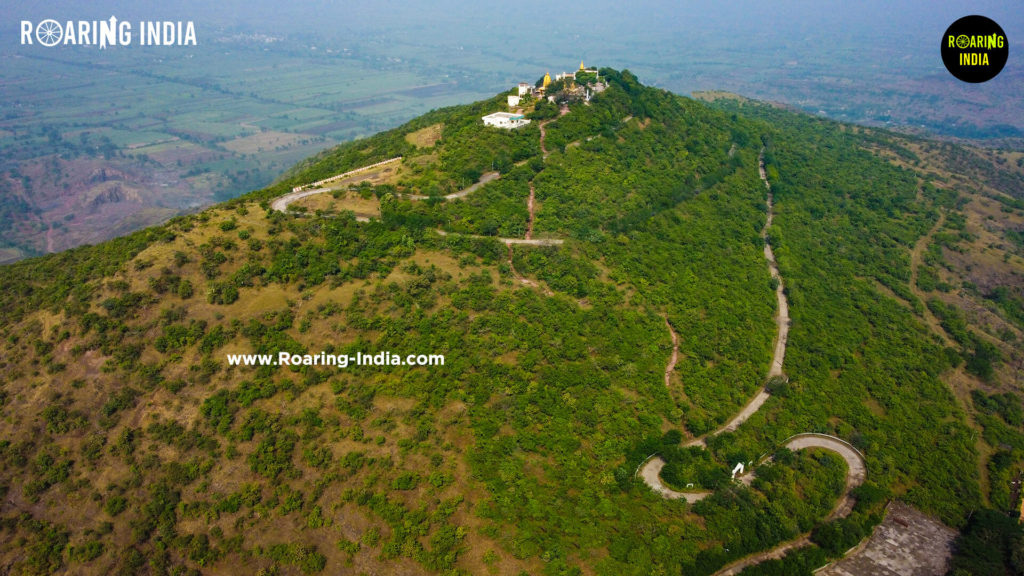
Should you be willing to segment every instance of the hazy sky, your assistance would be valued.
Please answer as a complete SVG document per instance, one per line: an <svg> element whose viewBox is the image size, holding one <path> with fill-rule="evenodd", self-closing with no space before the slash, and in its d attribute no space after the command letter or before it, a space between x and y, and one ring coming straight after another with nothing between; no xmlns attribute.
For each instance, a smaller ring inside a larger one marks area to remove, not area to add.
<svg viewBox="0 0 1024 576"><path fill-rule="evenodd" d="M98 1L86 3L63 0L17 4L8 0L0 9L4 25L0 51L16 48L18 20L104 19L112 15L131 20L193 20L196 24L201 49L218 50L216 44L202 42L226 30L286 36L291 47L307 42L309 48L350 48L370 54L399 57L431 67L453 66L466 78L476 78L482 91L496 91L508 82L549 69L573 67L580 59L599 65L631 69L645 82L685 93L698 89L724 88L756 97L780 97L764 89L766 84L792 84L784 95L798 104L845 82L878 83L881 88L900 90L900 83L931 76L948 82L949 97L995 99L1009 91L1017 94L1024 85L1024 73L1016 43L1024 38L1024 12L1021 0L811 0L718 2L687 0L604 1L582 3L523 0L515 2L451 0L313 1L282 6L277 0ZM1010 59L1002 75L981 86L965 87L947 75L938 52L942 33L955 19L970 14L984 14L1002 24L1010 43Z"/></svg>
<svg viewBox="0 0 1024 576"><path fill-rule="evenodd" d="M946 26L959 17L980 12L998 21L1007 32L1011 43L1023 36L1024 11L1019 0L928 1L844 0L735 1L729 2L662 0L608 1L577 3L542 0L520 0L516 2L445 0L432 2L402 0L339 2L320 0L286 5L270 0L244 0L163 2L150 0L78 2L56 1L22 3L4 2L0 12L11 34L20 19L99 19L111 16L134 19L189 19L201 27L241 27L276 34L309 34L341 40L347 35L372 33L404 39L413 34L423 42L465 44L514 51L517 40L546 44L576 44L581 50L602 51L602 41L614 46L623 38L674 43L673 49L690 45L698 52L702 44L732 41L742 47L757 46L766 51L800 47L800 57L811 57L816 43L834 39L862 39L869 44L884 40L898 45L934 47Z"/></svg>

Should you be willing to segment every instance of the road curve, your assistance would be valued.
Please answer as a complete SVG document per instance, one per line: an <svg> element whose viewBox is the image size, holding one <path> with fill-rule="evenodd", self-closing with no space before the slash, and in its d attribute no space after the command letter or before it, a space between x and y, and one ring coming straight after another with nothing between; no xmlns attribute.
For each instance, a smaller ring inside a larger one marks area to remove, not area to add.
<svg viewBox="0 0 1024 576"><path fill-rule="evenodd" d="M819 448L834 452L844 459L848 468L844 495L826 520L846 517L851 511L856 501L851 494L853 489L861 485L865 481L867 470L865 460L862 454L853 446L849 442L833 436L815 433L802 433L794 436L782 445L791 450L798 450L808 448Z"/></svg>
<svg viewBox="0 0 1024 576"><path fill-rule="evenodd" d="M664 460L659 457L653 457L642 466L639 472L644 482L654 491L666 499L684 499L690 503L694 503L705 498L712 493L708 491L678 492L673 490L663 484L660 479L660 473L665 464Z"/></svg>
<svg viewBox="0 0 1024 576"><path fill-rule="evenodd" d="M847 465L846 487L843 496L826 519L828 521L845 517L851 513L855 502L851 491L866 480L866 465L863 455L849 443L839 438L823 434L811 433L797 434L784 442L783 446L792 450L811 448L825 449L836 453L842 457ZM768 550L743 558L724 567L711 576L734 576L741 573L746 568L768 560L781 558L790 551L810 544L809 534L804 534L795 539L788 541Z"/></svg>
<svg viewBox="0 0 1024 576"><path fill-rule="evenodd" d="M549 238L533 239L534 220L536 207L534 186L531 178L528 205L529 217L525 238L495 238L510 247L514 245L543 246L554 246L564 244L564 239ZM286 212L290 204L298 200L314 195L332 191L337 188L321 187L306 190L301 186L292 191L273 199L270 204L271 209L280 212ZM444 202L464 198L484 185L501 177L498 171L483 173L477 182L459 191L441 197ZM355 169L351 171L311 185L319 185L329 182L351 184L358 183L362 179L353 179L359 174L371 168L401 160L401 156L372 165ZM551 119L540 123L542 157L546 158L548 154L544 147L544 126L556 119ZM428 200L430 196L415 194L402 194L401 197L410 200ZM364 214L356 214L356 221L361 222L368 222L372 217ZM560 117L569 111L566 107L560 110ZM485 236L465 234L469 237L484 238ZM441 235L448 235L441 229L436 231ZM668 379L668 371L666 371L666 383Z"/></svg>
<svg viewBox="0 0 1024 576"><path fill-rule="evenodd" d="M310 184L298 187L291 192L278 197L271 201L271 208L276 211L285 212L289 204L299 199L333 190L334 188L323 187L324 184L338 182L374 168L397 162L403 160L400 156L369 165L354 169L344 173ZM307 186L313 186L312 190L303 190ZM355 180L351 184L362 180Z"/></svg>
<svg viewBox="0 0 1024 576"><path fill-rule="evenodd" d="M330 191L328 188L319 188L317 189L305 190L297 192L292 192L278 197L273 200L270 205L272 209L279 212L283 212L287 211L288 205L298 200L314 195Z"/></svg>
<svg viewBox="0 0 1024 576"><path fill-rule="evenodd" d="M281 212L287 211L288 205L298 200L314 195L333 191L338 188L323 188L294 191L275 198L270 205L273 210ZM485 172L477 182L462 190L443 196L444 202L465 197L472 193L485 184L500 178L500 172ZM413 194L406 194L401 197L412 200L427 200L429 196ZM361 168L340 176L346 177L353 176L367 168ZM345 181L344 184L354 184L362 181L357 179L350 181Z"/></svg>
<svg viewBox="0 0 1024 576"><path fill-rule="evenodd" d="M863 483L866 478L866 465L863 455L847 442L837 437L815 433L802 433L794 436L783 442L782 446L794 451L809 448L816 448L828 450L837 453L847 463L846 487L842 498L826 519L830 520L847 516L852 510L855 500L851 494L852 490ZM667 487L660 479L660 473L666 462L655 455L641 467L639 473L644 482L655 492L667 499L684 499L691 503L699 501L711 495L710 491L679 492ZM755 474L750 472L740 480L749 486ZM769 456L762 464L772 460Z"/></svg>
<svg viewBox="0 0 1024 576"><path fill-rule="evenodd" d="M463 198L475 191L480 187L487 183L500 178L500 173L496 171L492 171L483 174L477 182L459 191L442 196L440 197L445 201ZM426 200L431 198L430 196L417 194L402 194L400 197L411 200Z"/></svg>
<svg viewBox="0 0 1024 576"><path fill-rule="evenodd" d="M783 366L790 323L788 303L784 290L784 285L772 250L769 231L773 221L774 203L772 191L766 175L763 148L758 165L759 174L767 190L766 204L767 212L765 223L761 233L764 243L764 255L771 276L776 282L777 313L776 318L777 334L767 378L784 377ZM783 446L792 450L815 448L833 451L842 457L847 465L846 487L843 496L829 516L828 520L844 517L851 512L855 501L851 494L853 489L864 482L866 475L866 465L862 454L847 442L837 437L814 433L797 434L783 442ZM656 493L667 499L684 499L692 504L707 497L713 492L705 491L679 492L667 487L660 479L660 473L666 462L655 454L638 468L638 475ZM770 396L766 389L762 388L732 419L715 431L687 442L685 446L697 446L706 447L706 438L726 432L734 431L760 409ZM744 568L772 558L779 558L789 550L805 545L810 541L805 535L799 538L762 553L741 560L720 570L714 576L730 576L739 573ZM754 476L752 472L739 480L745 484L750 484ZM666 385L670 368L666 367ZM670 366L674 367L675 351ZM673 330L673 346L677 345Z"/></svg>
<svg viewBox="0 0 1024 576"><path fill-rule="evenodd" d="M764 254L771 276L777 283L775 291L777 303L777 312L775 320L777 329L772 359L767 378L784 375L782 370L791 322L789 314L788 301L785 294L784 285L770 243L769 229L772 223L774 206L772 192L767 180L762 151L759 161L759 174L767 189L766 205L767 211L766 220L761 232L764 243ZM770 395L763 387L739 412L724 425L715 431L687 442L685 446L706 446L707 437L735 430L761 408Z"/></svg>

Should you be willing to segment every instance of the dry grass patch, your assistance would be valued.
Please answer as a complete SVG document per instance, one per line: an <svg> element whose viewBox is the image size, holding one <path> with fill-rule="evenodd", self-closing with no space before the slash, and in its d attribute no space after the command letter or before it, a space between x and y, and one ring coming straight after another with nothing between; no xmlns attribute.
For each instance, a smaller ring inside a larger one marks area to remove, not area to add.
<svg viewBox="0 0 1024 576"><path fill-rule="evenodd" d="M441 138L443 128L443 124L439 123L421 129L406 135L405 140L411 144L420 148L429 148L434 146Z"/></svg>
<svg viewBox="0 0 1024 576"><path fill-rule="evenodd" d="M380 204L378 199L373 196L366 197L355 191L335 191L331 193L318 194L302 198L293 202L290 206L303 207L312 213L318 210L329 211L350 211L358 216L379 217L380 213Z"/></svg>

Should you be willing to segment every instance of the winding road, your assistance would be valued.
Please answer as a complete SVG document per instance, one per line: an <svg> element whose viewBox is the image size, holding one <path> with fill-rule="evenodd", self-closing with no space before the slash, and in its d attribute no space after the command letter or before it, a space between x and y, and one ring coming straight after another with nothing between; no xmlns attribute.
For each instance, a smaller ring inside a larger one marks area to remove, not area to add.
<svg viewBox="0 0 1024 576"><path fill-rule="evenodd" d="M487 183L500 178L500 173L496 171L492 171L483 174L477 182L459 191L445 195L441 197L444 201L449 201L466 197L480 187ZM431 196L416 194L403 194L401 197L412 200L427 200Z"/></svg>
<svg viewBox="0 0 1024 576"><path fill-rule="evenodd" d="M773 221L774 203L772 191L766 175L763 148L759 160L759 174L767 190L766 204L767 212L766 221L761 233L764 243L764 254L771 276L776 282L777 313L776 318L777 332L772 359L766 380L784 376L783 367L790 323L788 303L784 290L784 285L772 250L769 231ZM796 435L783 442L782 446L792 450L815 448L832 451L841 456L847 464L846 491L829 516L828 520L845 517L851 512L855 501L850 492L865 481L866 467L864 456L845 440L824 434L805 433ZM711 491L694 491L682 492L671 489L660 480L660 473L666 462L655 454L638 468L638 475L654 492L667 499L684 499L691 504L710 496ZM684 445L706 447L707 438L726 432L734 431L760 409L769 397L768 389L762 388L732 419L715 431L689 441ZM787 551L809 544L808 535L804 535L799 538L782 544L772 549L740 560L720 570L715 576L729 576L737 574L745 568L772 558L781 558ZM669 328L673 342L673 354L666 367L665 378L666 386L677 361L677 336L669 323ZM750 485L754 476L753 472L739 479L742 483ZM763 464L771 460L770 456L757 464Z"/></svg>
<svg viewBox="0 0 1024 576"><path fill-rule="evenodd" d="M338 186L330 187L320 187L324 184L338 182L338 185L357 183L369 177L369 175L349 182L341 182L341 180L352 177L356 175L374 168L384 166L396 162L401 161L403 157L396 157L370 165L361 167L317 182L309 185L315 188L306 191L304 186L298 187L291 192L278 197L271 201L270 205L273 210L281 212L286 212L289 204L303 198L314 195L335 190Z"/></svg>
<svg viewBox="0 0 1024 576"><path fill-rule="evenodd" d="M368 166L362 167L306 186L301 186L290 192L272 200L270 206L275 211L286 212L290 204L307 197L336 190L339 186L355 184L370 177L370 174L361 174L373 168L402 160L400 156ZM541 246L552 246L564 244L564 240L555 238L534 239L533 234L536 209L535 187L532 178L529 183L529 194L527 202L528 220L524 238L495 238L510 247L509 261L511 265L511 246L516 245ZM501 177L498 171L483 173L477 182L461 190L441 197L445 201L449 201L464 198L486 184ZM549 154L545 146L545 126L558 118L553 118L539 123L542 159L546 159ZM419 201L426 200L431 196L416 194L403 194L402 198ZM365 214L356 214L356 221L367 222L373 217ZM517 275L522 283L533 286L538 284ZM568 106L562 106L559 111L559 118L569 112ZM445 237L450 234L438 228L437 233ZM466 234L462 236L477 238L485 238L485 236ZM671 369L666 369L666 385L668 380ZM330 187L321 186L327 183L338 183Z"/></svg>
<svg viewBox="0 0 1024 576"><path fill-rule="evenodd" d="M774 198L766 175L763 148L759 160L759 174L767 190L766 204L767 214L761 233L764 243L764 255L772 279L776 281L777 312L776 317L777 332L771 363L766 380L784 376L783 367L790 323L788 303L771 244L769 231L773 221ZM866 465L863 455L845 440L823 434L805 433L796 435L783 442L782 446L792 450L815 448L832 451L841 456L847 464L846 491L829 516L828 520L845 517L851 512L855 501L850 492L866 479ZM692 504L711 495L709 491L677 492L664 484L659 477L666 461L654 454L638 468L637 475L656 493L667 499L684 499ZM496 238L468 234L463 236L478 238L493 238L505 243L509 251L508 259L513 275L524 285L539 287L537 283L518 274L512 262L512 246L517 245L550 246L563 244L563 239L532 239L535 210L535 190L531 179L528 202L529 220L524 238ZM809 544L809 536L805 534L800 537L763 552L741 559L721 569L715 576L731 576L750 566L772 558L781 558L787 551ZM762 407L769 397L768 389L762 388L737 414L719 429L689 441L684 445L706 447L707 438L737 429ZM300 188L271 201L272 210L286 212L289 204L302 198L330 191L330 187L305 190ZM665 385L669 386L678 358L678 336L667 317L664 321L672 339L672 353L665 369ZM500 177L498 172L490 172L481 176L480 180L467 188L443 197L446 201L465 197L483 185ZM556 119L540 123L540 143L543 159L549 154L545 146L545 125ZM366 171L368 166L331 178L332 182ZM749 486L755 475L751 472L738 480ZM420 195L405 195L411 200L424 200L429 197ZM461 234L445 232L439 229L437 233L443 236ZM357 215L357 220L366 221L369 217ZM769 457L761 461L759 465L771 461ZM401 160L397 158L380 164ZM562 109L560 116L569 110Z"/></svg>
<svg viewBox="0 0 1024 576"><path fill-rule="evenodd" d="M270 205L273 210L281 212L287 211L289 204L304 198L318 194L332 191L328 188L320 188L318 189L305 190L297 192L292 192L278 197L273 200Z"/></svg>
<svg viewBox="0 0 1024 576"><path fill-rule="evenodd" d="M272 209L281 212L287 211L289 204L301 199L318 194L335 191L341 185L355 184L370 177L369 173L363 178L340 182L337 186L294 191L275 198L270 205ZM477 182L459 191L441 197L445 202L466 197L487 183L500 178L500 173L495 171L482 174ZM411 200L428 200L430 196L414 194L407 194L401 196ZM360 168L339 176L344 177L352 176L367 169L365 168ZM363 219L357 218L357 220L366 221L365 216ZM388 162L401 160L399 158Z"/></svg>

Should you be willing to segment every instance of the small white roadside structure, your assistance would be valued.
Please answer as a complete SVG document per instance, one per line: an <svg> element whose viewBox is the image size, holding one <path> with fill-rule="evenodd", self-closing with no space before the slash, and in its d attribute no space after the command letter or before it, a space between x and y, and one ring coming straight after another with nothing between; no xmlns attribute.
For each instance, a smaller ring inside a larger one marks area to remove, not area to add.
<svg viewBox="0 0 1024 576"><path fill-rule="evenodd" d="M737 475L742 475L745 469L744 464L741 462L736 465L732 471L732 479L736 479Z"/></svg>
<svg viewBox="0 0 1024 576"><path fill-rule="evenodd" d="M507 102L509 107L515 107L519 106L521 100L521 96L509 95L507 98Z"/></svg>
<svg viewBox="0 0 1024 576"><path fill-rule="evenodd" d="M529 124L530 120L526 119L522 114L517 114L505 112L497 112L481 117L486 126L490 126L507 129L514 129Z"/></svg>

